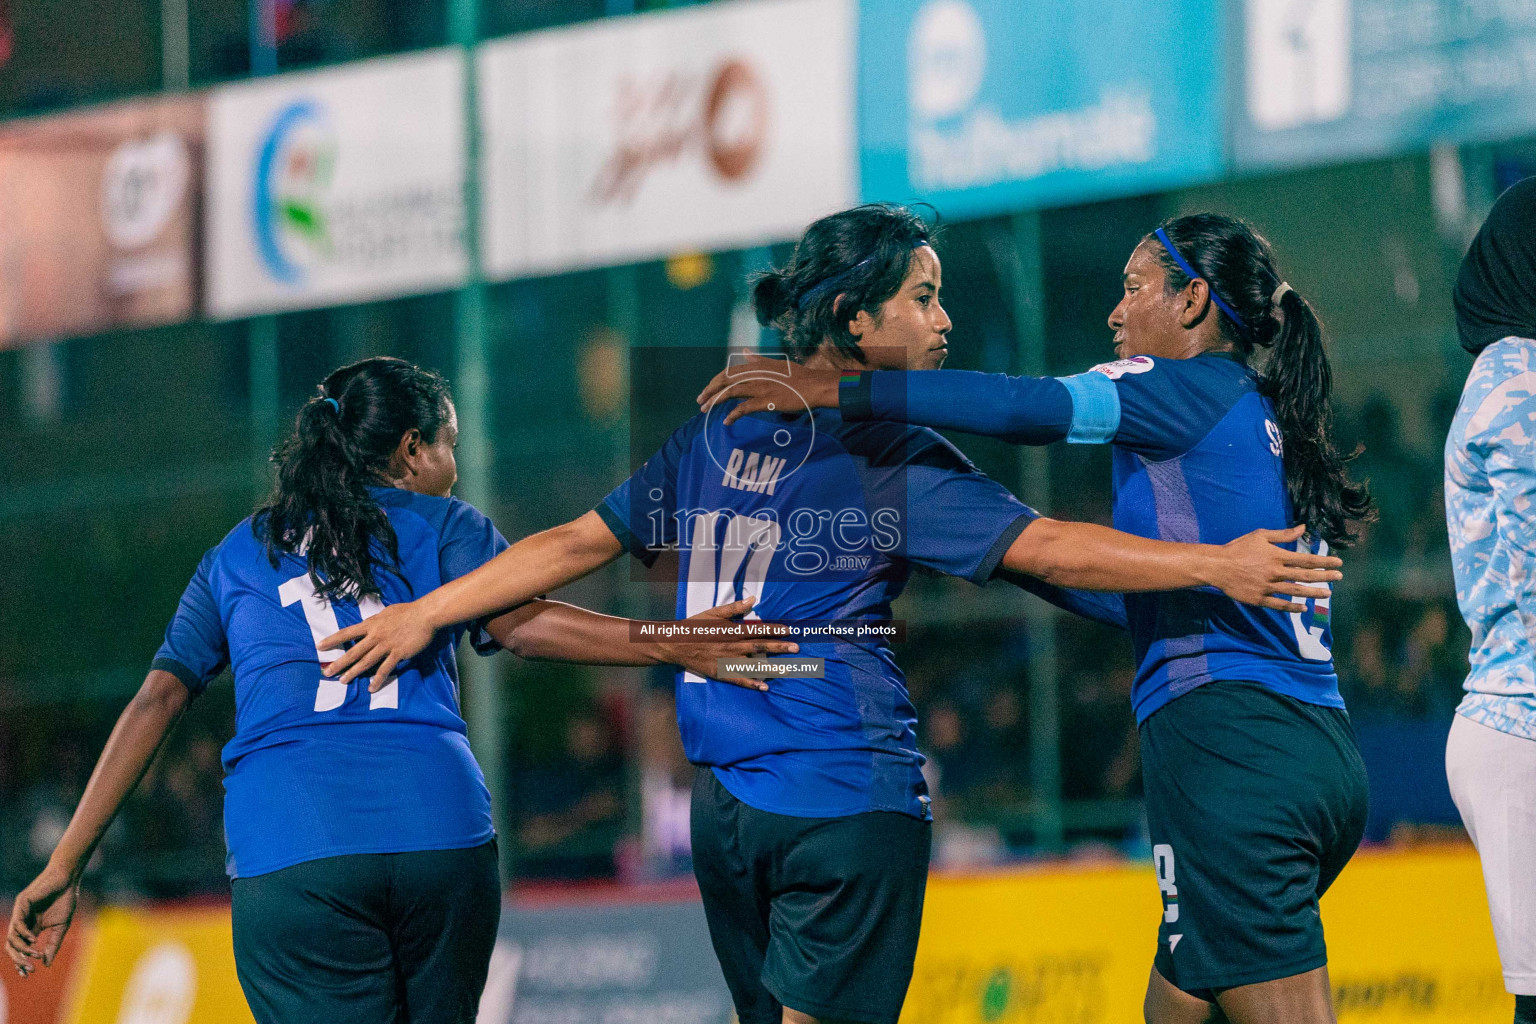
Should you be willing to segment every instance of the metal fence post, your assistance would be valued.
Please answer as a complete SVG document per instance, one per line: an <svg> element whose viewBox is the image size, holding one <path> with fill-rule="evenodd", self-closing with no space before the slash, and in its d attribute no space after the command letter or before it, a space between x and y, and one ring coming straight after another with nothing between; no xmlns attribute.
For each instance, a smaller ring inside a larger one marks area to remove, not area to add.
<svg viewBox="0 0 1536 1024"><path fill-rule="evenodd" d="M277 315L256 316L248 321L248 356L250 423L254 461L254 486L258 495L262 495L270 484L269 458L279 434L278 345ZM251 0L249 10L249 31L248 48L251 77L274 75L278 69L273 0Z"/></svg>
<svg viewBox="0 0 1536 1024"><path fill-rule="evenodd" d="M1024 605L1029 654L1030 775L1033 798L1034 838L1037 846L1054 853L1063 847L1064 833L1061 790L1059 680L1056 633L1057 609L1042 600L1030 599ZM1016 358L1020 374L1043 377L1047 371L1043 294L1044 290L1039 213L1027 212L1012 217L1012 235L1016 258L1010 297L1017 336ZM1021 497L1034 507L1049 510L1051 502L1049 451L1046 447L1024 446L1019 448Z"/></svg>
<svg viewBox="0 0 1536 1024"><path fill-rule="evenodd" d="M466 64L463 97L465 124L464 242L469 264L469 279L454 297L455 360L454 389L459 423L458 494L466 501L489 512L493 498L488 410L489 383L486 297L480 262L480 149L477 86L473 47L479 42L480 0L448 0L449 42L464 49ZM512 850L506 780L507 750L505 711L501 691L501 672L491 659L470 655L461 660L466 716L472 748L483 769L491 799L494 826L502 839L500 851L503 880L509 880Z"/></svg>

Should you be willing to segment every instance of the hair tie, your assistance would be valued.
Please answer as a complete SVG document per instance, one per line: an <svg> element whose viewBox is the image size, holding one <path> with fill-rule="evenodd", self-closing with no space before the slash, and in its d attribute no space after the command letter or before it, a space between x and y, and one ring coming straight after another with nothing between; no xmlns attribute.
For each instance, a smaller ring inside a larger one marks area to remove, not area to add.
<svg viewBox="0 0 1536 1024"><path fill-rule="evenodd" d="M1247 332L1247 326L1237 312L1222 299L1204 276L1198 273L1194 269L1184 258L1173 244L1163 228L1157 228L1155 234L1178 267L1192 280L1198 279L1206 281L1211 301L1241 329Z"/></svg>
<svg viewBox="0 0 1536 1024"><path fill-rule="evenodd" d="M1292 287L1286 282L1282 281L1273 293L1270 299L1271 306L1278 308L1279 304L1286 293L1293 291Z"/></svg>
<svg viewBox="0 0 1536 1024"><path fill-rule="evenodd" d="M339 417L341 413L339 402L333 398L327 397L322 399L323 403L328 404L334 409L337 416Z"/></svg>

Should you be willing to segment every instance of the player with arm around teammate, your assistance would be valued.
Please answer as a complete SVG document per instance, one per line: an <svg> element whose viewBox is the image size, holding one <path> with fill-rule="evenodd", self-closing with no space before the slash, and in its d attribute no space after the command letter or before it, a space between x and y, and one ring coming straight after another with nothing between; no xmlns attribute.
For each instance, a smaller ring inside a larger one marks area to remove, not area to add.
<svg viewBox="0 0 1536 1024"><path fill-rule="evenodd" d="M726 424L721 414L695 416L591 514L520 543L475 574L339 633L323 646L355 645L329 668L346 680L413 656L441 618L476 617L572 580L628 551L648 561L667 549L679 552L677 607L686 611L727 595L756 595L758 613L781 622L882 622L916 565L983 583L1003 567L1064 585L1139 591L1214 585L1245 600L1283 608L1322 590L1280 581L1333 579L1335 560L1280 550L1258 533L1226 547L1160 544L1100 527L1041 519L930 430L894 424L846 422L839 414L786 407ZM801 644L801 655L823 659L823 675L780 680L756 706L704 677L681 675L677 700L685 750L698 766L693 806L694 862L716 951L743 1024L858 1022L896 1024L911 975L927 874L931 821L915 740L915 712L886 641L831 639ZM865 365L928 367L941 364L950 323L938 300L941 270L926 223L903 208L870 205L823 218L808 229L789 268L766 276L754 290L759 319L783 330L791 358L836 370Z"/></svg>
<svg viewBox="0 0 1536 1024"><path fill-rule="evenodd" d="M439 632L423 655L373 693L321 677L317 640L389 601L407 600L488 561L507 546L489 520L449 494L456 479L454 409L444 379L398 359L376 358L336 370L299 414L296 435L277 453L278 481L272 500L203 557L141 690L120 718L72 820L43 873L16 898L7 935L7 951L21 974L51 962L72 919L79 880L92 851L188 703L228 664L236 677L236 736L225 749L226 817L236 968L254 1016L263 1024L286 1022L474 1021L499 920L500 890L488 795L458 708L455 647L465 628L454 624ZM536 600L473 629L472 641L483 654L503 645L527 657L605 664L685 663L700 669L721 657L792 651L795 645L770 639L676 646L630 642L629 621ZM709 613L718 620L747 610L741 603Z"/></svg>
<svg viewBox="0 0 1536 1024"><path fill-rule="evenodd" d="M1028 587L1078 613L1131 630L1139 663L1132 697L1140 732L1148 816L1165 910L1145 1005L1148 1019L1159 1024L1227 1017L1240 1022L1321 1022L1333 1019L1318 901L1359 844L1366 810L1366 779L1334 673L1327 599L1287 612L1241 605L1209 589L1118 597L1068 593L1030 583ZM1373 514L1364 490L1349 482L1330 436L1330 371L1320 326L1308 303L1280 278L1268 241L1236 218L1201 213L1170 220L1141 240L1125 266L1123 297L1109 317L1118 360L1067 378L1028 378L970 372L836 374L795 366L786 384L812 407L840 407L845 418L893 420L995 436L1022 444L1109 443L1114 446L1114 523L1120 530L1165 540L1223 542L1257 528L1303 523L1317 551L1349 542L1349 523ZM705 406L723 396L742 398L731 417L783 400L784 387L751 364L720 373L699 397ZM1248 364L1259 348L1273 351L1261 374Z"/></svg>

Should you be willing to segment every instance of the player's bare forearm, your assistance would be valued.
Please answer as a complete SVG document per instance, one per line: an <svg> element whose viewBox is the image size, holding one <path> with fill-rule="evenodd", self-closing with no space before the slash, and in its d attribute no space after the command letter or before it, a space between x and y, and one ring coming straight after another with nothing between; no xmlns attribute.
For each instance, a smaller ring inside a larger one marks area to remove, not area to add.
<svg viewBox="0 0 1536 1024"><path fill-rule="evenodd" d="M613 666L646 666L662 664L660 645L651 642L637 641L631 636L631 619L598 613L557 601L535 600L491 620L485 628L501 646L524 659Z"/></svg>
<svg viewBox="0 0 1536 1024"><path fill-rule="evenodd" d="M1055 586L1086 590L1130 592L1174 590L1211 584L1210 550L1206 546L1160 542L1095 525L1042 518L1031 523L1011 545L1002 562L1006 568L1034 576Z"/></svg>
<svg viewBox="0 0 1536 1024"><path fill-rule="evenodd" d="M1329 591L1320 585L1341 579L1339 559L1290 550L1279 545L1293 543L1303 534L1301 526L1286 530L1256 530L1225 545L1181 544L1153 540L1090 524L1041 519L1032 522L1017 538L1002 561L1006 568L1032 575L1056 586L1086 590L1130 592L1161 591L1213 585L1238 601L1286 611L1299 611L1304 607L1285 598L1327 598Z"/></svg>
<svg viewBox="0 0 1536 1024"><path fill-rule="evenodd" d="M595 511L563 525L523 539L476 570L429 593L416 601L388 606L357 625L338 631L318 643L321 651L345 649L341 657L324 666L323 673L348 684L365 674L373 676L369 692L377 692L400 662L424 650L438 630L515 609L547 592L573 582L621 555L623 546Z"/></svg>
<svg viewBox="0 0 1536 1024"><path fill-rule="evenodd" d="M622 545L596 512L588 512L574 521L524 538L478 569L427 594L416 603L434 630L473 620L524 604L540 595L580 579L623 554Z"/></svg>
<svg viewBox="0 0 1536 1024"><path fill-rule="evenodd" d="M636 620L601 614L559 602L539 599L489 621L486 628L501 646L526 659L618 666L677 665L704 676L759 690L768 689L761 681L743 676L720 677L717 666L719 659L743 659L798 652L798 644L773 637L783 630L759 623L759 627L774 632L741 639L710 641L677 641L635 637ZM697 626L706 623L728 623L751 610L753 599L727 603L700 613L687 620ZM655 626L675 626L673 622L643 624Z"/></svg>
<svg viewBox="0 0 1536 1024"><path fill-rule="evenodd" d="M191 700L189 690L176 676L161 670L151 670L141 688L119 718L101 754L74 815L48 863L74 881L80 879L91 854L130 793L134 789Z"/></svg>
<svg viewBox="0 0 1536 1024"><path fill-rule="evenodd" d="M168 672L152 669L138 693L119 718L95 768L76 811L43 871L16 896L5 936L5 951L20 975L27 976L40 964L51 965L71 924L76 905L78 884L92 853L128 795L137 784L191 699L185 684Z"/></svg>

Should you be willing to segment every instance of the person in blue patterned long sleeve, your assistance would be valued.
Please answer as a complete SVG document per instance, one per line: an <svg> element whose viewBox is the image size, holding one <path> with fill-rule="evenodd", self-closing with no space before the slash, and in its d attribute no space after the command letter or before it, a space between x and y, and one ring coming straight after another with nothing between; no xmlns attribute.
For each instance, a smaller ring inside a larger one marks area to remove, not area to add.
<svg viewBox="0 0 1536 1024"><path fill-rule="evenodd" d="M1513 186L1499 198L1464 259L1453 294L1462 346L1477 356L1445 445L1446 512L1459 606L1472 632L1469 674L1447 746L1447 768L1452 794L1481 859L1494 929L1507 989L1516 996L1516 1024L1536 1024L1536 831L1536 577L1536 315L1536 177Z"/></svg>

